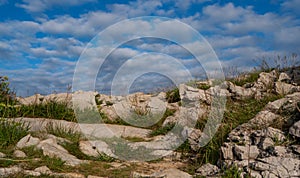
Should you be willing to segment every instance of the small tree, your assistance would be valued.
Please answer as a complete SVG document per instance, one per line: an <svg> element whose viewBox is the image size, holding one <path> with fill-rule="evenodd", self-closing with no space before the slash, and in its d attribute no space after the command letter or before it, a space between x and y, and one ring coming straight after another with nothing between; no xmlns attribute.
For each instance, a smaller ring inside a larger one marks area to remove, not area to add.
<svg viewBox="0 0 300 178"><path fill-rule="evenodd" d="M12 104L15 100L15 94L9 87L8 77L4 76L0 76L0 103L7 104L5 105L10 104Z"/></svg>

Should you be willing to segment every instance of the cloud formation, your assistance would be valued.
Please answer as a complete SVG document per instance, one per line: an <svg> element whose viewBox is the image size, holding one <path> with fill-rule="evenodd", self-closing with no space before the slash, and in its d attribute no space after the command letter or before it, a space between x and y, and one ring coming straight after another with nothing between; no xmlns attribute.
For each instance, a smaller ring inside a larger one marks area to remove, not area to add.
<svg viewBox="0 0 300 178"><path fill-rule="evenodd" d="M14 3L18 7L14 10L24 11L31 15L39 13L44 15L15 19L8 18L0 20L0 75L8 75L12 81L12 87L17 89L19 95L33 94L35 92L48 93L52 90L64 90L68 84L72 83L72 78L77 60L90 40L101 31L113 24L132 17L154 15L161 15L177 19L193 27L203 35L213 48L224 66L237 66L241 70L247 70L254 66L253 60L265 57L273 57L277 55L288 55L292 53L299 53L300 37L299 4L299 0L290 0L281 2L276 9L265 12L257 11L257 7L246 5L238 5L234 2L222 3L214 1L202 0L175 1L169 0L156 0L152 1L140 0L120 3L116 2L112 3L93 0L25 0ZM118 67L128 59L142 52L149 52L153 51L178 58L194 72L201 71L200 67L192 68L194 63L189 53L176 43L156 40L151 41L135 40L129 46L123 45L110 56L105 68L99 73L97 87L103 89L112 82L109 81ZM121 27L122 30L135 31L143 31L150 27L141 22L139 25L127 24ZM166 26L159 33L173 34L180 28ZM78 8L75 14L65 14L58 9L71 8ZM4 7L11 2L5 0L0 0L0 7ZM80 9L80 5L90 5L90 9ZM169 70L170 65L163 65L164 70ZM188 35L177 38L189 39ZM155 81L155 75L148 77ZM97 7L91 6L97 3ZM59 13L55 14L57 8ZM121 29L114 29L116 32ZM194 5L197 9L193 9Z"/></svg>

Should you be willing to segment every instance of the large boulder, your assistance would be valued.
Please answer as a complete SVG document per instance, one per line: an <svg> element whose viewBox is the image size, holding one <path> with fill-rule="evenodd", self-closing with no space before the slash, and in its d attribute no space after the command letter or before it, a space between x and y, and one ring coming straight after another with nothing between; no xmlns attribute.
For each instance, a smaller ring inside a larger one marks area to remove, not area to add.
<svg viewBox="0 0 300 178"><path fill-rule="evenodd" d="M38 138L32 137L29 133L28 135L24 137L20 140L19 141L16 146L16 147L21 149L25 147L28 147L37 145L40 141L40 139Z"/></svg>
<svg viewBox="0 0 300 178"><path fill-rule="evenodd" d="M57 144L56 140L52 138L41 141L37 146L37 148L42 150L44 155L46 156L59 158L63 161L65 161L65 164L68 165L72 166L76 166L84 162L85 161L80 160L73 155L70 154L66 149L61 146Z"/></svg>
<svg viewBox="0 0 300 178"><path fill-rule="evenodd" d="M300 121L296 122L291 128L290 126L289 132L290 134L299 138L300 138Z"/></svg>

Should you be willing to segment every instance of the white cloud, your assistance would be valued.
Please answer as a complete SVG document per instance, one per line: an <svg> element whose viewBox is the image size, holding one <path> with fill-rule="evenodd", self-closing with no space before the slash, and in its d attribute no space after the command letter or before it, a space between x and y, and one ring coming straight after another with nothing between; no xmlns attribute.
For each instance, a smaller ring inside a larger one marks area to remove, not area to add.
<svg viewBox="0 0 300 178"><path fill-rule="evenodd" d="M23 0L23 3L17 3L16 6L23 8L27 11L31 13L37 13L42 12L49 9L53 8L55 6L75 6L80 5L86 3L92 2L96 2L96 0Z"/></svg>
<svg viewBox="0 0 300 178"><path fill-rule="evenodd" d="M288 13L297 15L300 15L299 6L300 8L300 1L298 0L287 0L285 1L281 4L283 9L284 10Z"/></svg>
<svg viewBox="0 0 300 178"><path fill-rule="evenodd" d="M68 15L55 16L51 19L41 17L34 21L25 21L11 20L0 22L0 55L6 59L0 61L1 74L13 76L15 88L24 88L24 91L17 91L26 94L27 89L33 92L53 92L54 88L63 88L72 81L75 62L84 49L88 39L93 37L102 30L120 20L141 15L164 15L174 17L180 8L186 9L195 3L202 3L203 1L190 0L184 1L156 0L152 1L139 0L124 4L113 4L109 6L107 11L91 11L75 17ZM237 6L232 3L228 3L224 5L216 4L206 6L195 13L179 19L200 31L212 45L224 66L237 66L241 69L248 69L254 65L253 59L257 59L266 56L286 55L292 52L299 53L300 35L299 19L295 18L298 11L295 11L299 1L292 0L281 3L284 13L269 12L263 14L255 12L254 8ZM137 49L122 47L114 52L105 66L102 70L107 73L102 75L101 82L97 86L107 86L117 69L125 59L130 58L140 53L140 49L145 51L152 50L176 57L189 59L187 52L181 47L174 44L156 43L138 43ZM30 12L43 12L56 6L73 6L89 2L94 2L94 0L80 1L52 0L24 0L19 6ZM111 30L109 34L118 41L125 37L117 33L121 30L127 32L149 31L151 26L146 22L142 22L135 24L129 22L125 25ZM169 24L164 24L153 34L167 34L171 37L175 37L179 39L192 39L193 35L177 35L180 26L173 26ZM98 58L91 58L90 67L82 71L89 77L92 70L98 70ZM6 70L12 67L15 60L23 70ZM182 63L188 66L194 66L195 60L186 60ZM160 70L169 70L170 64L163 64ZM195 67L190 70L195 73L201 70L201 67ZM199 48L199 46L190 43L190 47ZM146 66L152 63L144 63L139 65ZM165 2L169 3L170 7L165 7ZM41 33L43 37L37 37L37 33ZM99 47L96 52L102 52ZM182 6L175 7L175 3ZM210 65L216 65L215 61ZM35 64L34 60L39 62Z"/></svg>
<svg viewBox="0 0 300 178"><path fill-rule="evenodd" d="M98 11L96 12L90 12L86 14L81 15L79 18L75 18L67 15L58 17L54 19L46 21L41 24L41 30L46 33L57 34L62 34L70 36L88 37L92 37L102 30L106 27L124 18L118 15Z"/></svg>
<svg viewBox="0 0 300 178"><path fill-rule="evenodd" d="M160 15L173 13L172 12L172 11L163 12L165 11L161 8L163 4L162 3L160 0L154 0L150 1L146 0L139 0L135 1L130 1L129 4L113 4L108 6L108 7L113 14L119 14L123 16L129 17L133 17L151 15L156 14L156 10L160 10L159 13Z"/></svg>

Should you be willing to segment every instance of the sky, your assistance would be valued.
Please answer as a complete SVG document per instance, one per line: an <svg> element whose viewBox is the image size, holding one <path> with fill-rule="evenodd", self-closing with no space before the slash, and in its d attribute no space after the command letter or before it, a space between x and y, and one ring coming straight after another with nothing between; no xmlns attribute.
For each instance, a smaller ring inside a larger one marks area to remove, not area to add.
<svg viewBox="0 0 300 178"><path fill-rule="evenodd" d="M80 71L84 76L92 70L96 70L91 78L82 80L92 82L88 84L84 82L80 83L81 88L75 88L85 90L85 85L95 85L88 89L93 88L101 93L109 92L114 86L121 90L121 86L113 85L115 77L121 75L115 82L116 84L132 82L128 90L132 91L156 89L170 84L178 78L186 80L192 78L201 78L206 76L206 64L199 62L193 54L182 45L170 40L152 37L145 37L138 39L133 39L121 44L116 48L104 59L99 60L95 59L89 60L83 57L93 39L113 25L134 18L139 18L144 16L165 17L178 20L196 30L206 40L200 41L216 54L219 63L211 63L211 65L220 65L224 68L233 67L240 71L250 70L261 60L265 58L274 58L278 56L289 56L293 53L300 54L300 0L239 0L234 1L220 0L216 1L212 0L140 0L134 1L114 0L22 0L18 1L0 0L0 75L8 76L12 87L19 96L28 96L36 93L45 94L56 92L66 92L69 87L73 85L75 71ZM121 38L128 30L134 34L147 29L147 23L138 23L132 24L127 21L122 27L114 31L114 38ZM168 33L174 33L173 37L177 39L176 31L183 27L172 24L159 30ZM88 62L91 67L84 70L78 70L78 64L84 64ZM181 38L188 38L188 34L182 33ZM97 53L101 53L104 47L100 46ZM168 71L168 77L162 72ZM187 69L191 75L186 75ZM212 60L208 57L206 62ZM154 68L159 70L156 74ZM133 76L140 73L140 76Z"/></svg>

